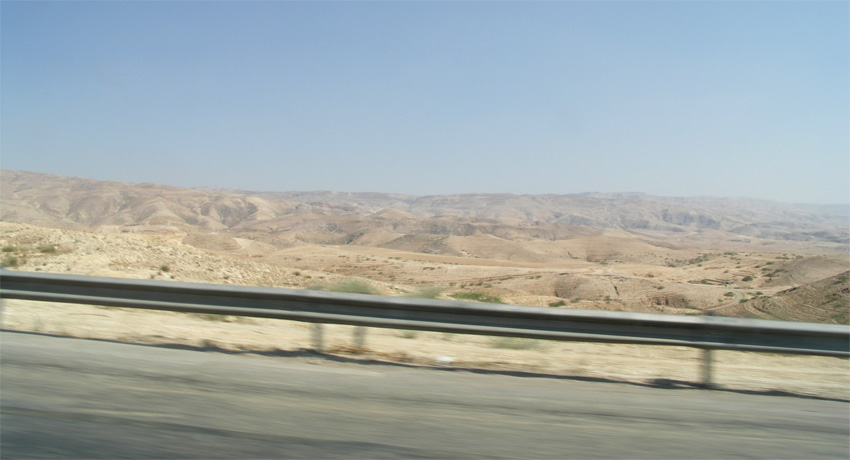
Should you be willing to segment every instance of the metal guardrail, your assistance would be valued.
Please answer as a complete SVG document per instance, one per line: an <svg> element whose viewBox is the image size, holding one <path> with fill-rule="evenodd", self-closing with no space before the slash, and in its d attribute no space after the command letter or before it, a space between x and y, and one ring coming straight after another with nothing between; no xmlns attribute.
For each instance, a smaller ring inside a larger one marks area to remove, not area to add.
<svg viewBox="0 0 850 460"><path fill-rule="evenodd" d="M329 323L388 328L573 341L682 346L704 349L704 383L710 385L710 350L733 350L846 357L850 357L850 326L704 316L675 316L637 313L573 310L395 297L302 290L95 277L0 270L0 298L32 300L199 313L273 318L318 323Z"/></svg>

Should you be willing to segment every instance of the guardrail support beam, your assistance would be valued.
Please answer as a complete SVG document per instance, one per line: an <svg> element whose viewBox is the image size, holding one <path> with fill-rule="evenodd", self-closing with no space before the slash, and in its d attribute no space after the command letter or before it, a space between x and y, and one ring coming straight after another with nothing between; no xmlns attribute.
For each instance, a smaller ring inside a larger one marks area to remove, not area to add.
<svg viewBox="0 0 850 460"><path fill-rule="evenodd" d="M353 336L353 345L355 349L361 350L365 348L366 340L366 327L360 326L354 327Z"/></svg>
<svg viewBox="0 0 850 460"><path fill-rule="evenodd" d="M711 389L715 387L713 379L713 350L709 349L703 349L701 359L702 357L702 363L701 367L702 371L702 386L707 389Z"/></svg>
<svg viewBox="0 0 850 460"><path fill-rule="evenodd" d="M316 353L324 353L324 325L319 323L314 323L312 328L313 348Z"/></svg>

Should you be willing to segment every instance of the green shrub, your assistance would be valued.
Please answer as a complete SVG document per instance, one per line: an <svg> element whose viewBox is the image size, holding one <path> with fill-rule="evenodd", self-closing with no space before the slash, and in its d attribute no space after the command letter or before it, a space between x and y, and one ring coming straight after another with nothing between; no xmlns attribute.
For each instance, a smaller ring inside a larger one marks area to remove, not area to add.
<svg viewBox="0 0 850 460"><path fill-rule="evenodd" d="M14 252L17 251L17 247L11 245L7 245L2 248L2 252L6 253L10 252Z"/></svg>
<svg viewBox="0 0 850 460"><path fill-rule="evenodd" d="M542 345L541 341L532 339L513 337L491 337L488 342L490 346L494 348L524 350L541 349Z"/></svg>
<svg viewBox="0 0 850 460"><path fill-rule="evenodd" d="M406 294L406 297L422 298L431 299L435 299L439 297L443 292L442 288L435 286L422 286L417 288L412 292Z"/></svg>
<svg viewBox="0 0 850 460"><path fill-rule="evenodd" d="M414 339L418 337L422 333L421 331L409 330L404 330L399 333L400 338L401 337L407 339Z"/></svg>
<svg viewBox="0 0 850 460"><path fill-rule="evenodd" d="M352 293L361 294L369 294L374 295L378 294L378 290L365 280L356 278L349 278L330 284L315 285L312 289L336 292Z"/></svg>
<svg viewBox="0 0 850 460"><path fill-rule="evenodd" d="M477 292L471 292L469 293L460 293L452 294L451 297L460 300L488 303L497 303L499 304L504 303L499 297L487 295L488 294Z"/></svg>
<svg viewBox="0 0 850 460"><path fill-rule="evenodd" d="M548 303L549 307L559 307L567 305L565 304L567 303L563 300L560 300L558 301Z"/></svg>
<svg viewBox="0 0 850 460"><path fill-rule="evenodd" d="M744 282L748 282L753 280L753 277L748 275L749 276L745 276L742 280Z"/></svg>

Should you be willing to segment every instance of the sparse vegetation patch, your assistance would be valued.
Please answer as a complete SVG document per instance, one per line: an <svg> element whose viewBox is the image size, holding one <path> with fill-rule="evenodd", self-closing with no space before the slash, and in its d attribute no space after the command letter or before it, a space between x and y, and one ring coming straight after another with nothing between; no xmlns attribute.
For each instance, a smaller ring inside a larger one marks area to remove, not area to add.
<svg viewBox="0 0 850 460"><path fill-rule="evenodd" d="M489 295L484 293L476 292L471 292L465 293L459 293L451 294L450 296L455 299L460 300L477 302L488 303L495 303L499 304L504 303L499 297Z"/></svg>
<svg viewBox="0 0 850 460"><path fill-rule="evenodd" d="M376 295L379 294L378 290L371 284L365 280L357 278L349 278L329 284L319 284L311 286L311 289L328 291L333 292L338 292L364 294Z"/></svg>
<svg viewBox="0 0 850 460"><path fill-rule="evenodd" d="M408 297L420 298L435 299L439 297L443 292L442 288L435 286L421 286L406 295Z"/></svg>
<svg viewBox="0 0 850 460"><path fill-rule="evenodd" d="M539 340L515 337L491 337L488 341L489 345L494 348L521 350L535 350L543 348L543 343Z"/></svg>

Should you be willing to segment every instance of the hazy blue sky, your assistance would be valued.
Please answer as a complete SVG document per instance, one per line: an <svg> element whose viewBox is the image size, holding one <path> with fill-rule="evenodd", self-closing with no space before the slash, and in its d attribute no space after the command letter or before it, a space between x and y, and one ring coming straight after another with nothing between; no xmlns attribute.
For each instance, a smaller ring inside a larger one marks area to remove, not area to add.
<svg viewBox="0 0 850 460"><path fill-rule="evenodd" d="M2 2L0 167L100 179L188 186L216 185L258 190L325 190L436 194L469 192L558 193L634 191L671 196L744 196L794 202L847 203L850 196L850 2L820 2Z"/></svg>

